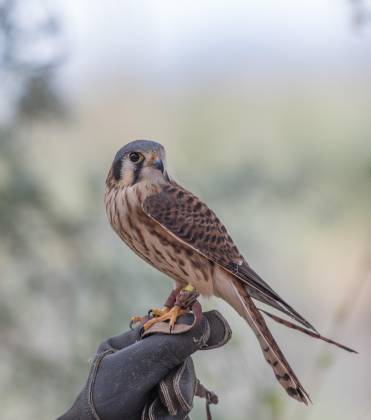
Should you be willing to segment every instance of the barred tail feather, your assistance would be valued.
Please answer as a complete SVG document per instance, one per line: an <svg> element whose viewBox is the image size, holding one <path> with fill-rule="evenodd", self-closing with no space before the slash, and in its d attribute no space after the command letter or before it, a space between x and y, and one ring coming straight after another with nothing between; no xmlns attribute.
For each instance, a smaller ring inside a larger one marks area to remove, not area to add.
<svg viewBox="0 0 371 420"><path fill-rule="evenodd" d="M258 300L276 309L295 320L303 325L307 328L312 330L317 333L318 333L316 329L306 320L291 307L287 303L285 308L279 301L274 299L258 290L257 290L247 285L246 284L245 288L250 297L254 299Z"/></svg>
<svg viewBox="0 0 371 420"><path fill-rule="evenodd" d="M278 295L255 271L250 267L246 261L244 261L233 274L243 282L246 288L247 293L252 297L257 299L269 305L273 306L277 309L283 312L289 312L289 316L293 318L298 322L304 325L305 327L317 332L315 328L304 318Z"/></svg>
<svg viewBox="0 0 371 420"><path fill-rule="evenodd" d="M316 338L326 342L332 344L349 352L356 353L358 354L358 352L348 347L333 340L323 336L318 333L315 333L295 324L287 320L285 320L264 310L260 308L258 308L259 310L277 322L288 327L289 328L297 330L314 338Z"/></svg>
<svg viewBox="0 0 371 420"><path fill-rule="evenodd" d="M233 289L235 297L239 301L239 305L232 305L237 309L240 314L248 323L253 330L258 340L263 352L264 357L273 370L278 381L290 396L301 402L308 404L308 400L311 401L309 396L294 373L270 332L266 324L264 319L248 294L238 283L231 281L230 284Z"/></svg>

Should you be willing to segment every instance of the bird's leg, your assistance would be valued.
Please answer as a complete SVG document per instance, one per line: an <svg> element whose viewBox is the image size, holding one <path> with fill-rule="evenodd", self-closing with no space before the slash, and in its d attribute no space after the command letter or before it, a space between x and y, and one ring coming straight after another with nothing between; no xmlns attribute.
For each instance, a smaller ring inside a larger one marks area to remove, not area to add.
<svg viewBox="0 0 371 420"><path fill-rule="evenodd" d="M161 317L168 313L175 304L177 297L183 288L181 286L172 290L172 291L166 300L162 308L153 308L149 310L147 316L135 316L131 317L130 322L130 327L133 328L134 324L143 324L148 321L150 316L157 318Z"/></svg>
<svg viewBox="0 0 371 420"><path fill-rule="evenodd" d="M175 296L174 302L173 306L160 316L151 319L145 323L143 327L145 331L155 324L159 322L169 321L170 332L174 326L176 322L178 317L183 314L188 312L192 307L199 295L199 294L196 290L192 285L188 284L188 285L180 290ZM168 300L173 297L170 295Z"/></svg>
<svg viewBox="0 0 371 420"><path fill-rule="evenodd" d="M164 304L163 308L154 308L150 309L149 314L155 317L159 317L165 315L175 304L177 297L181 291L183 287L178 287L172 290L172 291L166 300Z"/></svg>
<svg viewBox="0 0 371 420"><path fill-rule="evenodd" d="M196 323L200 322L202 318L202 308L198 300L199 294L195 287L190 284L188 284L179 294L176 300L175 306L177 305L192 311L194 315Z"/></svg>
<svg viewBox="0 0 371 420"><path fill-rule="evenodd" d="M180 291L176 298L174 306L175 305L179 306L182 308L187 309L191 309L193 305L196 301L199 296L199 294L195 287L190 284L187 285L187 286L180 290Z"/></svg>

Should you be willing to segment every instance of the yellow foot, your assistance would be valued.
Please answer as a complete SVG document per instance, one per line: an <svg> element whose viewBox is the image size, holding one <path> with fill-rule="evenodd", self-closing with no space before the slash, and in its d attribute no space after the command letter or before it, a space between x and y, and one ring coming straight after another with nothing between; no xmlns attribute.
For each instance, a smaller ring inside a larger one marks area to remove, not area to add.
<svg viewBox="0 0 371 420"><path fill-rule="evenodd" d="M130 318L130 325L131 327L135 325L136 324L144 324L148 319L149 314L155 317L159 317L165 315L169 310L169 308L167 307L163 307L162 309L158 308L154 308L150 310L148 316L138 316L134 316Z"/></svg>
<svg viewBox="0 0 371 420"><path fill-rule="evenodd" d="M164 307L160 309L161 308L154 308L149 311L149 315L150 314L154 317L160 317L166 314L170 309L166 306L164 306Z"/></svg>
<svg viewBox="0 0 371 420"><path fill-rule="evenodd" d="M143 327L146 332L150 327L159 322L170 321L170 329L171 331L176 322L177 318L181 315L188 312L186 311L188 310L183 310L179 306L175 306L169 310L164 314L160 316L151 319L145 323Z"/></svg>

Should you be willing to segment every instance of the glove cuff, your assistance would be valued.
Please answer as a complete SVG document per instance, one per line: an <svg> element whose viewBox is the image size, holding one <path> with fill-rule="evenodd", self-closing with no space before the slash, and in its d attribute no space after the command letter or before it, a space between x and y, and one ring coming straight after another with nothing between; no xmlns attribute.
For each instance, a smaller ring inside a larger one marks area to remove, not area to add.
<svg viewBox="0 0 371 420"><path fill-rule="evenodd" d="M193 401L196 391L198 382L196 376L192 359L189 357L176 368L171 371L165 378L161 380L156 389L156 395L154 399L147 403L142 413L141 420L181 420L188 419L188 414L193 407Z"/></svg>
<svg viewBox="0 0 371 420"><path fill-rule="evenodd" d="M170 374L159 383L159 396L162 402L166 407L171 415L175 415L179 411L189 412L193 406L193 400L196 390L197 382L193 362L191 358L187 358L178 368L173 370Z"/></svg>
<svg viewBox="0 0 371 420"><path fill-rule="evenodd" d="M202 336L199 340L200 344L199 350L208 350L220 347L227 343L230 339L232 335L231 329L225 318L216 310L211 310L213 311L204 312L203 316L206 320ZM172 335L183 334L191 330L195 327L197 320L195 316L190 314L180 317L180 322L175 325L172 331L169 330L169 324L165 322L159 322L155 324L148 330L142 333L142 338L158 333Z"/></svg>

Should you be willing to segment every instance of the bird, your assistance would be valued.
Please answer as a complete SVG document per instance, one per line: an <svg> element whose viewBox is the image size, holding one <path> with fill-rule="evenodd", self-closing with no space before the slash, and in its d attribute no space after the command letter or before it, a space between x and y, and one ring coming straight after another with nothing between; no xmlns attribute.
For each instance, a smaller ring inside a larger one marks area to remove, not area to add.
<svg viewBox="0 0 371 420"><path fill-rule="evenodd" d="M211 209L197 197L172 179L167 170L165 149L160 143L149 140L134 140L119 149L112 162L106 179L105 206L108 219L113 229L130 248L145 261L174 280L173 295L183 290L193 291L207 297L214 296L222 299L232 306L247 323L254 332L266 361L272 368L276 378L288 395L301 402L308 404L310 397L298 379L272 335L264 319L263 314L284 325L352 352L357 352L319 334L313 326L274 291L250 266L233 241L225 226ZM177 305L153 310L154 317L144 324L145 329L160 321L170 321L172 327L183 310ZM295 323L258 308L254 302L262 302L291 318Z"/></svg>

